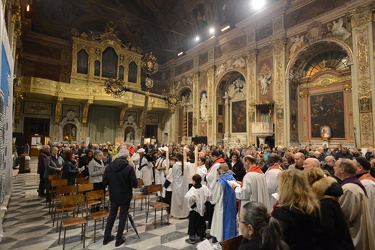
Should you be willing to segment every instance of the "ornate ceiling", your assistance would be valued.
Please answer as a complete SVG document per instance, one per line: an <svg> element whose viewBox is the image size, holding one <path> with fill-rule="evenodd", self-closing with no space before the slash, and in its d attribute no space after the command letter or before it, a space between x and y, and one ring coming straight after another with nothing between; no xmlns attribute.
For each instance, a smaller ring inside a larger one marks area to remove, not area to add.
<svg viewBox="0 0 375 250"><path fill-rule="evenodd" d="M158 58L159 63L164 63L177 57L177 53L182 50L186 50L192 47L192 41L197 34L205 35L209 26L213 25L218 28L228 23L235 24L247 17L251 14L248 0L127 0L42 0L32 0L32 11L25 13L25 17L31 19L31 30L35 32L67 40L71 40L71 30L76 27L79 32L103 32L107 22L113 22L119 32L119 37L125 44L129 43L141 47L144 53L153 51Z"/></svg>

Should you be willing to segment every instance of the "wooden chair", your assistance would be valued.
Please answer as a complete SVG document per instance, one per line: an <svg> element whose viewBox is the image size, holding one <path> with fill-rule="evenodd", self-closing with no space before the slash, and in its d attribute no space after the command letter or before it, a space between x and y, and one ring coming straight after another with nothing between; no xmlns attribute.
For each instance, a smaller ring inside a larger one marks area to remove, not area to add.
<svg viewBox="0 0 375 250"><path fill-rule="evenodd" d="M95 203L96 205L98 200L99 201L102 208L102 210L95 212L90 213L89 217L92 217L94 221L94 244L96 240L96 226L97 220L102 219L102 231L104 228L104 219L109 216L109 212L104 210L104 194L103 190L97 190L95 191L87 192L86 195L86 211L88 211L89 207L88 209L89 204L92 204L92 202L97 202ZM87 214L86 217L87 219Z"/></svg>
<svg viewBox="0 0 375 250"><path fill-rule="evenodd" d="M77 192L83 194L88 191L92 191L94 188L94 187L93 183L88 183L84 184L79 184L77 187Z"/></svg>
<svg viewBox="0 0 375 250"><path fill-rule="evenodd" d="M77 178L76 177L75 182L77 186L81 184L85 184L89 183L89 179L84 177L79 177L81 178Z"/></svg>
<svg viewBox="0 0 375 250"><path fill-rule="evenodd" d="M146 223L147 223L148 216L150 206L151 207L154 209L154 218L155 220L154 225L156 229L156 213L159 209L161 212L161 219L162 221L163 213L163 209L167 209L169 206L169 204L162 202L158 202L150 203L150 195L157 192L162 191L162 184L153 184L148 186L148 190L147 201L148 207L146 217ZM167 222L169 225L169 215L167 212Z"/></svg>
<svg viewBox="0 0 375 250"><path fill-rule="evenodd" d="M48 178L49 190L48 188L49 195L48 200L49 198L49 207L51 203L51 199L56 190L56 188L52 188L51 183L52 180L60 180L61 178L61 174L52 174L54 175L49 175ZM46 202L47 204L47 199ZM50 214L50 211L49 212Z"/></svg>
<svg viewBox="0 0 375 250"><path fill-rule="evenodd" d="M56 193L58 195L56 198L57 200L55 201L60 201L61 203L61 198L64 196L70 195L75 193L76 190L74 185L69 185L71 186L62 186L57 188ZM55 204L54 208L53 221L53 227L54 225L57 213L57 220L56 224L57 224L56 232L58 231L59 213L60 212L62 213L68 209L66 207L64 208L63 209L62 204ZM73 211L73 207L72 208L71 206L70 211Z"/></svg>
<svg viewBox="0 0 375 250"><path fill-rule="evenodd" d="M239 249L240 246L242 241L243 237L242 235L239 235L232 238L226 240L221 243L222 249L223 250L235 250Z"/></svg>
<svg viewBox="0 0 375 250"><path fill-rule="evenodd" d="M50 183L50 187L54 194L56 195L57 188L63 186L67 186L68 184L68 180L66 179L52 179ZM54 197L50 192L49 209L49 214L51 214L51 219L53 215L51 213L52 205L54 205L59 198L58 196ZM50 179L50 176L49 177Z"/></svg>
<svg viewBox="0 0 375 250"><path fill-rule="evenodd" d="M141 211L143 208L143 200L147 201L147 195L142 194L142 189L144 185L143 180L141 178L137 178L138 187L139 185L141 188L141 193L137 195L134 195L133 198L133 218L135 215L135 206L136 200L141 200Z"/></svg>
<svg viewBox="0 0 375 250"><path fill-rule="evenodd" d="M58 244L60 244L61 232L62 227L64 227L64 229L63 250L65 249L65 245L66 231L68 227L72 227L74 226L81 225L81 240L83 237L83 248L85 248L85 236L87 220L83 217L83 213L81 217L74 217L75 214L75 209L79 209L79 207L84 205L84 195L82 194L72 194L74 195L70 195L61 197L62 213L66 211L70 211L73 206L73 217L67 219L61 220L60 228L59 233L59 237ZM77 214L78 216L78 211Z"/></svg>

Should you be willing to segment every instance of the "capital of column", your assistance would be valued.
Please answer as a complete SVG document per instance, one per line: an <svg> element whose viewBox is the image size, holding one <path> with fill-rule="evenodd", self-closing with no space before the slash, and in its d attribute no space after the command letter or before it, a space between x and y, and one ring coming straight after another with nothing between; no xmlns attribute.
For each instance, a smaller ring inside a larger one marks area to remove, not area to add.
<svg viewBox="0 0 375 250"><path fill-rule="evenodd" d="M372 22L372 8L369 4L368 6L360 6L355 10L351 13L349 15L351 22L351 24L352 28L359 27L361 28L362 27L368 23Z"/></svg>

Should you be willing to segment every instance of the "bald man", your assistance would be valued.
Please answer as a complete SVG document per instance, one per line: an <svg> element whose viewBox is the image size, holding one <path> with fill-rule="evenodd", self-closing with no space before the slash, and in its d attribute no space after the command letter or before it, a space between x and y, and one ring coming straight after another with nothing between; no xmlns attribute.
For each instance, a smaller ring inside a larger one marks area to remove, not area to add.
<svg viewBox="0 0 375 250"><path fill-rule="evenodd" d="M308 158L304 161L303 166L303 168L306 169L315 168L313 167L318 168L320 167L320 163L318 159L314 158Z"/></svg>
<svg viewBox="0 0 375 250"><path fill-rule="evenodd" d="M294 159L295 163L291 165L290 165L288 169L292 169L303 170L304 168L303 169L303 164L305 159L305 155L303 153L299 152L298 152L294 154Z"/></svg>

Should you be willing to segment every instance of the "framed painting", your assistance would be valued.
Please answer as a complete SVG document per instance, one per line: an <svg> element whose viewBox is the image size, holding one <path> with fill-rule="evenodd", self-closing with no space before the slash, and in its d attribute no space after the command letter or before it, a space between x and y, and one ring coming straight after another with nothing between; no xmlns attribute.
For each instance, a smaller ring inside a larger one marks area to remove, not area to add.
<svg viewBox="0 0 375 250"><path fill-rule="evenodd" d="M51 115L52 113L52 104L50 103L39 102L29 101L25 101L24 104L24 114L28 114L45 115Z"/></svg>
<svg viewBox="0 0 375 250"><path fill-rule="evenodd" d="M330 129L332 139L333 138L345 138L345 134L344 109L344 103L343 92L332 92L334 93L329 93L314 95L311 96L310 101L311 123L311 138L322 138L321 130L322 126L328 126Z"/></svg>
<svg viewBox="0 0 375 250"><path fill-rule="evenodd" d="M243 101L233 102L232 103L232 133L237 133L246 132L246 102L244 99Z"/></svg>
<svg viewBox="0 0 375 250"><path fill-rule="evenodd" d="M359 111L362 113L372 112L372 102L370 98L362 98L360 99L359 100Z"/></svg>

